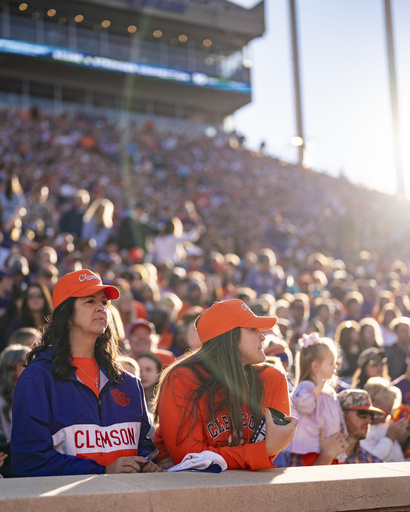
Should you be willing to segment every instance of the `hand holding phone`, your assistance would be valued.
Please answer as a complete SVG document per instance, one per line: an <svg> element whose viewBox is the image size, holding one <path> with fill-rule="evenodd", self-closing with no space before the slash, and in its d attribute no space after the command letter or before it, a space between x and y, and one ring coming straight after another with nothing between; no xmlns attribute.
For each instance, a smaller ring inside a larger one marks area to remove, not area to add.
<svg viewBox="0 0 410 512"><path fill-rule="evenodd" d="M159 454L159 450L158 449L154 449L150 454L145 457L146 461L144 462L138 462L138 464L140 467L141 468L145 466L148 462L152 460Z"/></svg>
<svg viewBox="0 0 410 512"><path fill-rule="evenodd" d="M287 421L285 418L285 415L281 412L273 408L268 407L268 408L271 413L274 423L278 425L286 425L290 423L288 419Z"/></svg>

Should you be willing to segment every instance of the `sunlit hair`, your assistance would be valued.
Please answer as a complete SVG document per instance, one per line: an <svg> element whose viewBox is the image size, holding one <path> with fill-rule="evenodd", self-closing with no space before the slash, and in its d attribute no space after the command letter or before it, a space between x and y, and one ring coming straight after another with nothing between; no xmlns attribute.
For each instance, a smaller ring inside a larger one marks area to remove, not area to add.
<svg viewBox="0 0 410 512"><path fill-rule="evenodd" d="M32 344L36 342L40 335L39 331L33 327L22 327L13 331L10 336L8 341L8 345L12 345L16 344L31 347Z"/></svg>
<svg viewBox="0 0 410 512"><path fill-rule="evenodd" d="M148 295L152 295L152 301L157 302L159 302L161 298L161 294L160 289L156 280L154 279L150 279L140 287L140 294L143 295L147 294ZM147 300L150 301L150 299Z"/></svg>
<svg viewBox="0 0 410 512"><path fill-rule="evenodd" d="M160 299L160 304L164 305L169 313L169 317L171 322L177 322L179 312L182 311L183 303L179 296L172 292L162 292Z"/></svg>
<svg viewBox="0 0 410 512"><path fill-rule="evenodd" d="M67 379L76 372L76 368L70 364L69 357L72 357L71 349L69 341L69 323L74 314L74 306L77 298L69 297L57 307L45 326L42 329L40 343L32 348L27 357L28 364L30 364L35 356L50 347L53 347L53 355L52 366L55 377L59 379ZM118 361L118 341L116 331L112 319L112 315L108 315L108 326L104 333L98 336L95 345L94 356L99 366L103 367L111 380L120 383L122 371L121 365Z"/></svg>
<svg viewBox="0 0 410 512"><path fill-rule="evenodd" d="M121 294L117 300L112 303L112 307L116 309L120 314L122 319L124 314L123 309L123 305L129 305L127 313L127 321L131 322L135 320L137 317L136 309L134 305L134 297L131 291L123 288L119 287Z"/></svg>
<svg viewBox="0 0 410 512"><path fill-rule="evenodd" d="M282 298L277 301L276 302L274 310L274 314L275 314L281 318L288 318L289 314L290 302L285 299ZM285 313L286 311L286 316L281 316L280 313L282 313L282 309Z"/></svg>
<svg viewBox="0 0 410 512"><path fill-rule="evenodd" d="M377 319L378 323L385 326L387 325L388 326L392 320L394 318L401 316L401 313L399 309L394 303L388 302L383 306L378 314ZM390 314L394 317L390 319L388 321L387 318Z"/></svg>
<svg viewBox="0 0 410 512"><path fill-rule="evenodd" d="M325 328L322 322L317 318L313 318L308 321L306 328L306 332L307 334L311 333L316 332L318 333L320 337L324 337L325 333Z"/></svg>
<svg viewBox="0 0 410 512"><path fill-rule="evenodd" d="M229 264L235 267L239 267L239 266L241 262L240 258L237 254L233 253L228 253L224 255L224 260L226 264ZM256 256L255 254L255 258L256 260Z"/></svg>
<svg viewBox="0 0 410 512"><path fill-rule="evenodd" d="M406 317L402 316L399 316L392 320L390 324L389 325L390 330L395 331L396 331L398 326L403 325L408 326L410 330L410 319Z"/></svg>
<svg viewBox="0 0 410 512"><path fill-rule="evenodd" d="M42 260L43 256L48 256L48 258L51 264L56 265L58 262L58 254L55 248L50 246L42 246L37 252L36 257L38 261Z"/></svg>
<svg viewBox="0 0 410 512"><path fill-rule="evenodd" d="M355 332L360 333L360 327L359 323L353 320L348 320L342 322L338 325L334 336L334 340L335 344L339 344L342 349L345 353L349 351L349 347L352 331L357 331Z"/></svg>
<svg viewBox="0 0 410 512"><path fill-rule="evenodd" d="M402 402L402 394L400 389L395 386L391 386L389 381L381 377L371 377L365 384L363 389L369 392L373 403L377 407L382 408L390 402L393 401L392 411L393 410L400 406Z"/></svg>
<svg viewBox="0 0 410 512"><path fill-rule="evenodd" d="M303 305L304 312L303 313L303 318L307 320L309 316L310 312L309 311L309 297L306 293L299 292L294 295L290 304L290 312L292 315L292 312L295 308L297 302L301 302Z"/></svg>
<svg viewBox="0 0 410 512"><path fill-rule="evenodd" d="M378 323L382 323L381 319L379 316L383 308L386 304L390 304L394 305L395 300L393 292L389 290L382 290L377 293L374 307L372 311L372 316L377 319Z"/></svg>
<svg viewBox="0 0 410 512"><path fill-rule="evenodd" d="M361 350L367 348L364 338L364 332L368 326L373 328L374 332L374 336L375 346L381 347L383 343L383 339L381 329L379 323L374 319L370 317L366 317L359 320L360 330L360 342Z"/></svg>
<svg viewBox="0 0 410 512"><path fill-rule="evenodd" d="M308 309L309 303L309 297L307 294L300 292L294 295L290 304L290 308L291 307L298 301L301 301L306 309Z"/></svg>
<svg viewBox="0 0 410 512"><path fill-rule="evenodd" d="M137 361L133 358L129 356L123 355L119 355L118 361L119 361L124 371L126 371L131 374L137 377L138 378L140 378L140 370Z"/></svg>
<svg viewBox="0 0 410 512"><path fill-rule="evenodd" d="M125 340L126 336L124 325L119 310L115 307L113 303L109 304L108 312L109 310L109 315L112 315L112 320L118 340L120 344ZM124 292L121 292L121 297L123 293ZM131 308L132 310L135 308Z"/></svg>
<svg viewBox="0 0 410 512"><path fill-rule="evenodd" d="M12 344L7 347L1 352L0 359L0 396L4 399L4 403L2 411L5 418L11 420L12 399L16 382L15 371L18 365L20 364L24 365L29 348L26 346L19 344Z"/></svg>
<svg viewBox="0 0 410 512"><path fill-rule="evenodd" d="M335 311L335 306L333 302L330 298L324 297L318 297L314 299L314 305L316 310L316 314L319 315L320 309L325 308L329 309L328 310L330 315L333 315Z"/></svg>
<svg viewBox="0 0 410 512"><path fill-rule="evenodd" d="M365 389L363 388L369 379L369 376L367 372L367 367L368 361L362 367L358 367L355 371L352 376L351 384L353 388ZM386 381L390 383L390 378L388 368L388 366L385 362L383 365L381 378Z"/></svg>
<svg viewBox="0 0 410 512"><path fill-rule="evenodd" d="M360 304L361 305L363 305L364 300L363 296L360 292L356 291L353 291L346 293L345 298L344 296L343 302L346 306L350 306L352 304L356 302Z"/></svg>
<svg viewBox="0 0 410 512"><path fill-rule="evenodd" d="M109 199L103 198L94 200L88 208L84 215L83 220L85 223L90 221L92 218L96 217L96 213L100 206L103 210L102 217L102 222L105 227L109 229L113 226L113 222L114 204Z"/></svg>
<svg viewBox="0 0 410 512"><path fill-rule="evenodd" d="M263 415L262 408L264 396L262 383L258 375L265 366L243 365L238 347L241 329L237 327L230 331L207 341L195 352L164 370L159 381L157 392L154 401L155 420L158 421L158 403L163 385L172 386L173 378L178 378L179 370L187 367L192 373L191 378L184 373L184 378L191 380L193 388L189 393L186 409L181 412L180 422L178 428L177 445L189 436L198 418L199 402L205 398L209 415L204 421L213 421L221 411L228 410L232 438L229 446L236 446L241 443L243 428L242 410L244 403L251 409L255 425L259 424ZM186 434L182 439L182 430L188 424L189 428Z"/></svg>
<svg viewBox="0 0 410 512"><path fill-rule="evenodd" d="M51 314L53 310L51 294L50 293L46 286L39 282L33 281L27 288L23 296L22 308L21 312L21 316L25 324L30 327L35 327L35 323L33 315L31 310L29 306L29 300L28 296L31 290L35 289L41 292L44 300L43 308L41 313L45 323L47 319Z"/></svg>
<svg viewBox="0 0 410 512"><path fill-rule="evenodd" d="M12 199L15 195L23 195L24 193L18 177L17 175L12 175L6 180L5 187L5 195L6 195L8 199Z"/></svg>
<svg viewBox="0 0 410 512"><path fill-rule="evenodd" d="M162 231L161 230L161 235L168 235L173 234L178 237L182 236L183 230L183 225L181 221L178 217L173 217L175 218L169 219L166 221Z"/></svg>
<svg viewBox="0 0 410 512"><path fill-rule="evenodd" d="M338 355L337 349L332 339L324 337L320 337L318 342L307 347L303 347L296 353L295 364L295 371L296 383L298 384L303 381L311 381L315 383L314 376L312 370L312 364L315 360L320 363L323 361L327 354L332 354L336 362Z"/></svg>

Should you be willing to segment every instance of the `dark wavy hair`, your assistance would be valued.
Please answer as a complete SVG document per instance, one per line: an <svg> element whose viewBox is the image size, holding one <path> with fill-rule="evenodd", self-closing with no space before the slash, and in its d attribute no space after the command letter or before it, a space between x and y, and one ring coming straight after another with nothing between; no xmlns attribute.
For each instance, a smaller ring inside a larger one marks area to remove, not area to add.
<svg viewBox="0 0 410 512"><path fill-rule="evenodd" d="M263 414L262 410L264 397L264 389L259 374L266 366L243 365L238 347L241 329L237 327L230 331L207 341L200 349L183 359L178 361L163 371L157 389L153 404L156 423L158 420L158 402L163 384L172 385L172 378L178 378L177 371L182 368L190 368L193 377L186 377L194 383L193 389L188 397L187 405L182 414L178 430L177 443L181 443L192 431L198 416L198 404L204 397L208 406L209 416L205 421L213 421L220 411L228 410L232 435L230 446L240 445L243 432L243 424L242 411L244 404L250 408L256 425L260 423ZM191 427L184 439L180 439L181 430L189 422ZM222 398L217 398L219 393Z"/></svg>
<svg viewBox="0 0 410 512"><path fill-rule="evenodd" d="M4 400L4 405L2 411L5 417L9 422L11 418L12 399L16 383L15 378L15 371L18 365L22 363L26 358L27 353L30 349L28 347L20 344L11 344L3 350L0 355L0 395Z"/></svg>
<svg viewBox="0 0 410 512"><path fill-rule="evenodd" d="M69 341L69 329L68 325L74 314L74 306L77 298L70 297L57 307L41 331L41 338L39 344L34 347L29 353L27 357L27 364L30 364L36 355L45 351L48 347L53 347L53 357L52 366L55 377L61 379L67 379L75 373L76 369L70 362L69 357L72 357L71 349ZM109 324L105 332L97 337L94 351L94 355L98 365L104 368L110 379L116 382L121 382L122 378L122 367L118 360L118 341L115 329L113 325L112 316L108 314Z"/></svg>
<svg viewBox="0 0 410 512"><path fill-rule="evenodd" d="M21 316L24 321L25 325L31 327L36 327L31 311L28 305L29 300L28 295L31 289L35 288L39 290L42 294L44 299L44 306L42 311L42 315L45 323L47 318L51 315L53 310L52 305L52 300L51 295L49 291L42 283L36 281L32 281L28 286L24 293L22 307Z"/></svg>

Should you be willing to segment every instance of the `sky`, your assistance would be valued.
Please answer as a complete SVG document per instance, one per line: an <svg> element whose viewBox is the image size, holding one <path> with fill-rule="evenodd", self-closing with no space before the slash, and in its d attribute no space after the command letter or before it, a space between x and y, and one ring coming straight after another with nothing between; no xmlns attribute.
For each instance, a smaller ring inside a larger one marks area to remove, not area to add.
<svg viewBox="0 0 410 512"><path fill-rule="evenodd" d="M386 37L384 0L296 0L300 75L306 159L312 169L336 176L345 175L350 181L391 194L397 194L397 179L394 149ZM294 90L289 5L289 0L265 0L265 34L250 44L252 63L252 102L235 113L232 120L234 128L246 138L246 146L256 150L263 140L268 154L290 162L297 162L297 150L290 142L296 134L296 116L294 106ZM391 0L397 78L402 161L406 197L410 200L410 157L408 150L410 135L410 0ZM241 6L250 7L258 2L251 0L235 0Z"/></svg>

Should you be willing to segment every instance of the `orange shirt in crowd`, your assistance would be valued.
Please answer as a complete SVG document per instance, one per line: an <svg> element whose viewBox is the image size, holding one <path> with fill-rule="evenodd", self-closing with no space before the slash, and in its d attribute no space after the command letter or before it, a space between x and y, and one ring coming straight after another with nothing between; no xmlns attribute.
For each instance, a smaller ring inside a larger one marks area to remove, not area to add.
<svg viewBox="0 0 410 512"><path fill-rule="evenodd" d="M188 399L197 386L193 372L188 368L182 367L175 370L166 380L163 384L159 399L159 426L154 437L154 441L161 454L157 457L158 462L170 456L176 465L189 453L197 453L207 450L215 451L226 460L229 469L238 469L257 470L271 468L275 457L269 457L264 442L250 443L256 429L251 412L248 407L243 407L244 428L242 445L230 447L230 431L228 411L220 411L214 421L209 420L205 397L201 398L198 404L198 417L192 431L188 434L191 425L188 420L179 431L182 413L188 405ZM290 415L289 396L287 382L284 374L279 370L270 366L261 367L259 375L262 381L264 389L264 399L263 408L270 407L277 409L286 415Z"/></svg>

